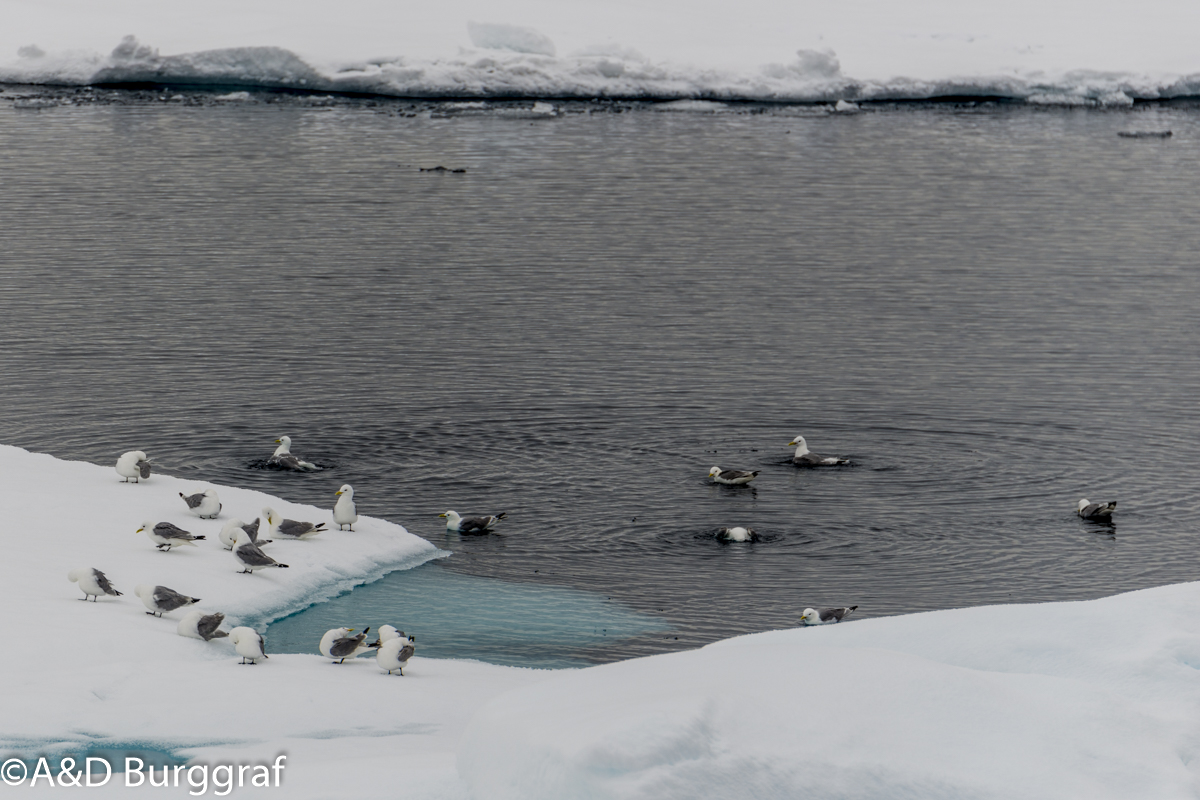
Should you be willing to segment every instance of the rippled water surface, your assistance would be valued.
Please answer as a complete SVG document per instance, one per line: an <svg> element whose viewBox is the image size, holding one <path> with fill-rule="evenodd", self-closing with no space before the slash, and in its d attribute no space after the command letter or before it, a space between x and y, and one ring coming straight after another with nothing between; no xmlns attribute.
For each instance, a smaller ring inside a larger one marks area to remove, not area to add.
<svg viewBox="0 0 1200 800"><path fill-rule="evenodd" d="M1200 313L1200 125L1191 106L1088 111L1001 106L893 107L845 117L796 108L734 108L722 113L663 113L647 107L569 106L557 118L349 101L326 105L263 96L247 103L186 105L133 94L130 101L20 111L0 102L0 375L0 442L110 464L123 449L144 448L171 474L251 487L327 507L341 482L355 485L361 513L391 518L455 554L436 568L513 583L591 591L667 624L591 651L600 660L684 647L739 633L793 625L806 604L858 604L861 617L988 603L1086 598L1195 578L1200 564L1196 521ZM303 476L253 468L283 432L323 470ZM815 451L850 456L852 466L818 471L792 468L785 443L802 432ZM436 514L508 512L492 537L448 535ZM1120 502L1114 526L1079 521L1073 508L1080 497ZM712 465L762 471L750 487L713 486L704 476ZM739 546L716 542L718 527L754 526L767 541ZM1169 129L1170 140L1119 139L1117 131ZM419 172L436 164L466 173Z"/></svg>

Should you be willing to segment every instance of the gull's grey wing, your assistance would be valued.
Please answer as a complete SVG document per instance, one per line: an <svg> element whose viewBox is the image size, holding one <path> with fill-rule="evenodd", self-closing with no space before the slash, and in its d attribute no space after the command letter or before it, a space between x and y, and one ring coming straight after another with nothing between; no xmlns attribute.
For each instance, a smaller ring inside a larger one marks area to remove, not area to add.
<svg viewBox="0 0 1200 800"><path fill-rule="evenodd" d="M411 645L406 645L397 653L397 660L402 663L410 659L415 654L415 648Z"/></svg>
<svg viewBox="0 0 1200 800"><path fill-rule="evenodd" d="M136 466L139 471L141 478L148 478L151 474L151 464L147 461L139 460L136 464Z"/></svg>
<svg viewBox="0 0 1200 800"><path fill-rule="evenodd" d="M338 639L330 646L330 654L334 657L343 657L351 655L365 639L365 634L360 634L356 636Z"/></svg>
<svg viewBox="0 0 1200 800"><path fill-rule="evenodd" d="M199 493L191 495L185 495L180 492L180 497L185 501L190 509L195 509L205 500L205 496L203 493Z"/></svg>
<svg viewBox="0 0 1200 800"><path fill-rule="evenodd" d="M168 522L160 522L154 526L154 533L162 538L169 539L185 539L189 540L197 537L185 530L181 529L174 525Z"/></svg>
<svg viewBox="0 0 1200 800"><path fill-rule="evenodd" d="M256 518L253 522L242 526L242 529L246 531L252 542L257 542L258 534L259 533L260 519Z"/></svg>
<svg viewBox="0 0 1200 800"><path fill-rule="evenodd" d="M201 617L197 624L197 631L205 641L229 635L225 632L217 630L224 619L224 614L218 613L211 615L206 615Z"/></svg>
<svg viewBox="0 0 1200 800"><path fill-rule="evenodd" d="M319 523L315 525L309 522L303 522L285 519L280 522L279 531L284 534L291 536L299 536L312 531L324 530L325 523Z"/></svg>
<svg viewBox="0 0 1200 800"><path fill-rule="evenodd" d="M250 543L239 546L236 550L236 554L240 561L248 566L265 567L277 563L274 559L268 556L254 544Z"/></svg>
<svg viewBox="0 0 1200 800"><path fill-rule="evenodd" d="M857 606L850 607L830 608L824 608L819 610L819 616L822 621L826 621L830 619L835 619L840 622L844 617L857 608Z"/></svg>
<svg viewBox="0 0 1200 800"><path fill-rule="evenodd" d="M199 601L199 598L193 598L182 595L169 588L161 586L156 586L153 593L153 600L163 611L170 611Z"/></svg>
<svg viewBox="0 0 1200 800"><path fill-rule="evenodd" d="M722 470L719 474L720 477L725 480L734 480L739 478L754 477L760 473L755 472L732 470Z"/></svg>
<svg viewBox="0 0 1200 800"><path fill-rule="evenodd" d="M299 458L289 453L271 457L268 462L290 469L299 470L304 469Z"/></svg>
<svg viewBox="0 0 1200 800"><path fill-rule="evenodd" d="M483 517L474 517L460 520L459 529L460 532L468 532L472 530L486 530L493 521L493 517L489 516Z"/></svg>
<svg viewBox="0 0 1200 800"><path fill-rule="evenodd" d="M93 575L99 587L107 594L113 596L121 596L122 594L113 587L103 572L93 568Z"/></svg>

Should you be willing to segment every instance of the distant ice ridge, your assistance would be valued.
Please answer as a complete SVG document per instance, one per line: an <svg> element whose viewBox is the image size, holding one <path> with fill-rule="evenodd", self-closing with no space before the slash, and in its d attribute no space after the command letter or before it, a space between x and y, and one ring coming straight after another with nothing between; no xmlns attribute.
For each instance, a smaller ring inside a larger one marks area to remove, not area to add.
<svg viewBox="0 0 1200 800"><path fill-rule="evenodd" d="M311 64L291 51L276 47L236 47L165 56L129 35L107 56L82 52L47 52L34 44L21 47L17 60L0 68L0 82L71 85L141 83L253 87L430 98L595 98L822 103L929 99L943 97L999 97L1043 105L1121 107L1136 101L1200 95L1200 73L1183 76L1155 76L1076 70L1051 77L1045 74L950 77L933 81L906 78L858 79L845 74L834 51L798 50L793 61L744 70L713 69L653 61L626 47L592 48L560 56L551 40L534 29L488 23L470 23L469 32L475 48L462 50L454 57L430 59L395 57L328 65Z"/></svg>

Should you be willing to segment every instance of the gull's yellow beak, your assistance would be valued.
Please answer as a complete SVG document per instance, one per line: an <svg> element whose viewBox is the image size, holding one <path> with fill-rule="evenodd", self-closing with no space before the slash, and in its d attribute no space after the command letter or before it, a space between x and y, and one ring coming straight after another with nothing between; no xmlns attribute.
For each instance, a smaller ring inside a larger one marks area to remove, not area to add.
<svg viewBox="0 0 1200 800"><path fill-rule="evenodd" d="M343 492L339 490L340 491L335 492L335 496L339 496L343 494Z"/></svg>
<svg viewBox="0 0 1200 800"><path fill-rule="evenodd" d="M445 518L447 515L444 513L438 515L440 519L441 518Z"/></svg>
<svg viewBox="0 0 1200 800"><path fill-rule="evenodd" d="M281 439L277 439L273 441L276 443L282 443L282 441Z"/></svg>

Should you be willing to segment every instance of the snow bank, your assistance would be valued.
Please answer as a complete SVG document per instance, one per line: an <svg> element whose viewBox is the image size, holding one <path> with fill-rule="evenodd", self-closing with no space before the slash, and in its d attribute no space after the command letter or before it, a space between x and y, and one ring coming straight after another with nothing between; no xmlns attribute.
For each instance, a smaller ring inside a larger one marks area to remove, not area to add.
<svg viewBox="0 0 1200 800"><path fill-rule="evenodd" d="M1087 602L974 608L767 633L727 640L696 651L612 664L561 675L494 700L477 715L462 738L458 768L478 798L693 798L698 796L884 798L1195 798L1200 787L1200 584L1185 584Z"/></svg>

